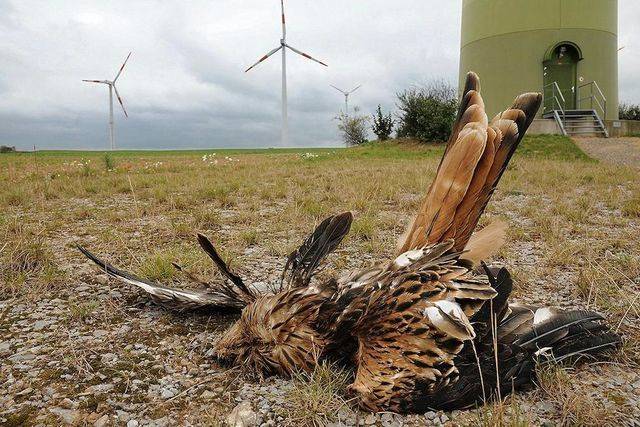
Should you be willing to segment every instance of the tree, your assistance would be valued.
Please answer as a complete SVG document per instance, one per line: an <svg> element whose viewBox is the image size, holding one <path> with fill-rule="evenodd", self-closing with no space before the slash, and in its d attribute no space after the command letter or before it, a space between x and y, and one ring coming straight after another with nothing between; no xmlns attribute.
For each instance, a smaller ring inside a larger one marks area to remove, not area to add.
<svg viewBox="0 0 640 427"><path fill-rule="evenodd" d="M442 80L437 80L425 86L410 88L398 94L399 124L397 131L399 137L408 137L430 142L445 141L449 138L452 126L458 107L458 102L455 88Z"/></svg>
<svg viewBox="0 0 640 427"><path fill-rule="evenodd" d="M623 120L636 120L636 121L640 120L640 105L630 104L626 104L624 103L619 105L619 118Z"/></svg>
<svg viewBox="0 0 640 427"><path fill-rule="evenodd" d="M342 134L343 140L347 146L358 145L362 144L368 141L367 137L368 117L363 115L359 114L360 109L356 106L353 110L353 114L349 115L342 112L335 118L338 120L338 128Z"/></svg>
<svg viewBox="0 0 640 427"><path fill-rule="evenodd" d="M376 113L373 116L373 122L372 129L380 141L388 140L393 130L394 122L391 113L383 114L380 105L378 105Z"/></svg>

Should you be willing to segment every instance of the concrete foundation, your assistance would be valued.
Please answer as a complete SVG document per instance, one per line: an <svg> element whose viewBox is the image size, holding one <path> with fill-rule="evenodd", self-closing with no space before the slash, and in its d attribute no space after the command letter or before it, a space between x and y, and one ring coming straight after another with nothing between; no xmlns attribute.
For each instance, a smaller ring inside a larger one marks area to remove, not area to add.
<svg viewBox="0 0 640 427"><path fill-rule="evenodd" d="M606 120L605 125L610 137L640 136L640 121L620 120ZM532 123L527 133L533 135L546 134L561 135L562 133L559 127L554 119L535 119Z"/></svg>

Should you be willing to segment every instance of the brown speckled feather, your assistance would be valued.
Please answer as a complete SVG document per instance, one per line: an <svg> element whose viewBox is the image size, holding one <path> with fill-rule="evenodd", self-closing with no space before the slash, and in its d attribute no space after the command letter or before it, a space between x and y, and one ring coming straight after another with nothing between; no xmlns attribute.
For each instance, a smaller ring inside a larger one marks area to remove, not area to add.
<svg viewBox="0 0 640 427"><path fill-rule="evenodd" d="M493 298L496 294L487 280L481 276L473 277L469 269L456 263L457 256L445 255L453 247L453 241L446 241L438 245L433 245L401 255L376 276L339 284L339 292L334 298L339 306L341 298L347 297L352 289L357 289L359 296L352 299L332 326L339 331L343 323L349 324L351 334L357 338L359 345L356 356L357 371L351 390L357 393L362 406L375 411L386 410L405 411L412 395L419 391L423 384L428 384L422 392L445 386L458 378L454 358L462 350L464 341L474 338L475 334L468 318L476 312L483 301ZM470 304L471 300L480 304Z"/></svg>

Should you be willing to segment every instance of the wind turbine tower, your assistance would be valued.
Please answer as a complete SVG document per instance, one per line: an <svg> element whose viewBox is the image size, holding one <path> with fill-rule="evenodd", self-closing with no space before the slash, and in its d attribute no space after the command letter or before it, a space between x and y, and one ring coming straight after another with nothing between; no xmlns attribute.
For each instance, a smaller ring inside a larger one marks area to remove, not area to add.
<svg viewBox="0 0 640 427"><path fill-rule="evenodd" d="M126 117L129 118L125 108L121 97L117 89L116 84L117 79L119 78L131 54L131 51L127 56L125 60L115 77L112 81L108 80L82 80L85 82L102 84L106 84L109 89L109 127L110 147L111 151L115 149L114 120L113 111L113 92L115 92L117 99L121 106Z"/></svg>
<svg viewBox="0 0 640 427"><path fill-rule="evenodd" d="M333 85L329 85L340 92L344 95L345 99L345 115L347 115L348 117L349 112L349 108L348 103L350 93L351 94L361 87L361 85L359 85L351 90L349 91L345 91Z"/></svg>
<svg viewBox="0 0 640 427"><path fill-rule="evenodd" d="M281 138L282 146L288 146L288 117L287 94L286 58L286 50L288 49L308 59L327 67L327 64L314 58L307 54L287 44L286 39L286 26L283 0L281 0L282 32L282 37L280 40L280 45L269 52L244 71L247 72L277 52L281 50L282 60L282 133Z"/></svg>

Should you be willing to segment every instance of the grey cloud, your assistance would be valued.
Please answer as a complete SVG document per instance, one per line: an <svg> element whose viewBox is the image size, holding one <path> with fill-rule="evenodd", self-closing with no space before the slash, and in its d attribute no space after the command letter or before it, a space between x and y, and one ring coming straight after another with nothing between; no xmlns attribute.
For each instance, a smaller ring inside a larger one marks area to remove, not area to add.
<svg viewBox="0 0 640 427"><path fill-rule="evenodd" d="M279 146L280 140L280 57L276 55L246 74L242 71L279 43L279 4L278 0L195 0L187 2L153 0L134 2L122 0L77 2L22 0L0 1L0 142L22 147L98 149L107 148L107 90L80 82L84 78L111 78L129 50L134 52L118 86L131 117L127 120L118 109L116 113L117 146L124 148L185 148ZM328 85L343 87L363 86L349 101L369 114L379 105L393 110L397 91L438 78L457 84L460 14L460 2L435 0L376 0L358 1L328 0L308 2L286 0L289 43L330 64L328 69L291 53L288 57L289 109L291 144L302 146L331 146L340 145L334 117L343 105L343 97ZM640 84L635 77L639 64L636 24L640 8L634 0L620 0L620 43L629 45L620 58L621 100L640 102Z"/></svg>

